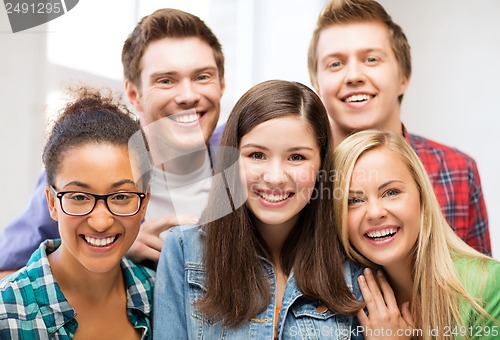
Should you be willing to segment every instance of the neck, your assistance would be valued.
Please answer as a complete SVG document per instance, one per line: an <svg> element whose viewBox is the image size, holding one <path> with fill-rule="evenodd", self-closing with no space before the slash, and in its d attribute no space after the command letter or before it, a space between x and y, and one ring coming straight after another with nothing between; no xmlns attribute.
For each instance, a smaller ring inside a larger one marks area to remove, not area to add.
<svg viewBox="0 0 500 340"><path fill-rule="evenodd" d="M170 161L168 161L162 164L162 169L170 173L177 174L187 174L195 171L202 167L204 163L209 160L208 152L206 149L193 152L183 156L178 157Z"/></svg>
<svg viewBox="0 0 500 340"><path fill-rule="evenodd" d="M56 280L64 294L73 296L76 295L89 300L96 300L105 299L113 293L120 290L125 290L125 286L121 269L120 262L111 270L104 273L95 273L91 272L81 265L69 252L65 251L62 244L58 249L48 256L52 272Z"/></svg>
<svg viewBox="0 0 500 340"><path fill-rule="evenodd" d="M256 227L267 246L273 257L273 261L276 265L276 263L281 257L281 251L285 242L289 235L291 231L297 222L299 216L297 215L292 218L284 223L280 224L266 224L256 219Z"/></svg>
<svg viewBox="0 0 500 340"><path fill-rule="evenodd" d="M330 120L330 124L332 132L333 138L333 145L334 149L345 139L353 133L369 129L373 129L392 132L402 135L402 122L398 119L393 122L392 121L383 126L378 126L361 128L356 130L350 129L344 129L332 120Z"/></svg>
<svg viewBox="0 0 500 340"><path fill-rule="evenodd" d="M402 304L406 302L411 302L412 297L413 293L413 281L412 268L411 264L397 264L390 267L385 266L384 269L386 273L388 281L392 288L394 292L398 306L401 308Z"/></svg>

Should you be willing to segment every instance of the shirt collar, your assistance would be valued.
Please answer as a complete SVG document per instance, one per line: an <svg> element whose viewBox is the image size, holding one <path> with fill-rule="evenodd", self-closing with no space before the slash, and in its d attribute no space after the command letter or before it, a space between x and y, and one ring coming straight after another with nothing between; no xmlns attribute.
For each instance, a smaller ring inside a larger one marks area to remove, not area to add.
<svg viewBox="0 0 500 340"><path fill-rule="evenodd" d="M77 326L75 318L76 314L64 296L52 273L47 255L56 250L61 244L61 240L47 240L39 246L37 251L33 254L26 267L32 267L28 271L28 276L32 285L36 301L47 329L50 333L54 333L67 323L71 323L75 325L70 327L75 332Z"/></svg>
<svg viewBox="0 0 500 340"><path fill-rule="evenodd" d="M28 270L28 276L31 281L36 301L38 305L47 330L51 333L54 333L63 326L74 334L77 328L76 313L64 296L52 273L47 255L56 250L61 244L61 239L55 240L47 240L40 245L38 249L32 256L27 264ZM129 320L136 326L146 326L150 317L152 310L151 305L152 297L154 272L142 267L139 267L124 257L121 261L121 266L124 279L127 289L127 312L129 316Z"/></svg>

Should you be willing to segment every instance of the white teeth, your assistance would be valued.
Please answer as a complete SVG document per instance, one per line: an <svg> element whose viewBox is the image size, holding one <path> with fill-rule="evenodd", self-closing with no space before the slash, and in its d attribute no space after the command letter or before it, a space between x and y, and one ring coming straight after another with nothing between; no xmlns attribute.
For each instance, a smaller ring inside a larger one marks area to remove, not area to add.
<svg viewBox="0 0 500 340"><path fill-rule="evenodd" d="M192 113L194 114L189 114L176 116L174 115L170 117L170 118L176 122L181 123L191 123L199 120L200 115L196 113Z"/></svg>
<svg viewBox="0 0 500 340"><path fill-rule="evenodd" d="M104 247L109 245L115 241L117 237L116 236L112 237L103 238L101 239L84 236L86 242L93 246L98 247Z"/></svg>
<svg viewBox="0 0 500 340"><path fill-rule="evenodd" d="M274 203L282 201L287 199L290 195L291 194L283 194L279 195L269 194L270 195L260 192L259 191L258 195L267 201Z"/></svg>
<svg viewBox="0 0 500 340"><path fill-rule="evenodd" d="M367 233L367 236L370 238L380 238L388 236L392 236L397 232L397 228L389 228L387 229L374 231Z"/></svg>
<svg viewBox="0 0 500 340"><path fill-rule="evenodd" d="M347 97L344 101L349 103L350 102L360 102L368 100L372 97L371 96L366 94L360 94L356 95L353 95L349 97Z"/></svg>

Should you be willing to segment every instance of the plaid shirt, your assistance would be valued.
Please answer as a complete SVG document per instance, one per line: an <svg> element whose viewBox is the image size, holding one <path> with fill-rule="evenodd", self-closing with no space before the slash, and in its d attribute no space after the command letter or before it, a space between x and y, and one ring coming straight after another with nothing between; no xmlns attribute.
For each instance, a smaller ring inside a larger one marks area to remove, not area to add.
<svg viewBox="0 0 500 340"><path fill-rule="evenodd" d="M488 226L488 219L478 171L475 161L467 155L457 150L416 135L409 134L403 125L403 134L406 140L417 153L425 168L432 183L443 214L458 236L475 249L483 253L491 256L491 247Z"/></svg>
<svg viewBox="0 0 500 340"><path fill-rule="evenodd" d="M75 312L64 296L52 273L47 256L61 245L61 240L47 240L34 252L26 266L17 272L0 281L0 339L72 339L78 327ZM124 257L121 262L121 266L127 290L127 311L128 317L134 328L142 329L142 339L151 339L152 298L155 273L144 267L136 265Z"/></svg>

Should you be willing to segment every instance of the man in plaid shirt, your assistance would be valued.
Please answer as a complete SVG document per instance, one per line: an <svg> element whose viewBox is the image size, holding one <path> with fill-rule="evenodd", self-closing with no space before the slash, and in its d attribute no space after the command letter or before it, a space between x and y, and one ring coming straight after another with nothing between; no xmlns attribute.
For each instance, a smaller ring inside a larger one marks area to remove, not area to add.
<svg viewBox="0 0 500 340"><path fill-rule="evenodd" d="M325 8L318 19L309 48L308 61L309 72L312 84L322 99L330 116L335 146L350 134L357 131L368 129L381 129L401 133L418 154L426 169L433 185L444 215L451 226L462 239L478 251L491 255L491 249L486 209L476 164L472 158L455 149L407 132L401 121L400 112L400 105L411 75L411 65L410 46L402 30L391 18L380 4L372 0L332 0Z"/></svg>

